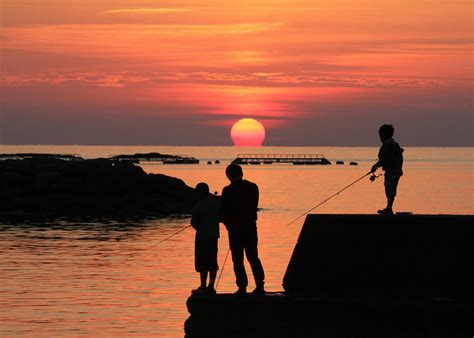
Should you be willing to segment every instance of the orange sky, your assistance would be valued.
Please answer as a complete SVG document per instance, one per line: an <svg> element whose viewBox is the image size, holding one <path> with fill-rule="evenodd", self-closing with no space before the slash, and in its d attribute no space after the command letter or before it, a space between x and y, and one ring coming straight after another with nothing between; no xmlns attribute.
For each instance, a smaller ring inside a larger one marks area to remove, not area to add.
<svg viewBox="0 0 474 338"><path fill-rule="evenodd" d="M56 0L3 0L1 4L1 95L0 143L93 144L149 144L224 145L231 144L229 133L232 123L243 117L253 117L262 122L267 130L266 145L377 145L376 131L380 123L395 123L401 143L415 145L472 145L473 33L473 10L471 1L391 1L316 1L232 1Z"/></svg>

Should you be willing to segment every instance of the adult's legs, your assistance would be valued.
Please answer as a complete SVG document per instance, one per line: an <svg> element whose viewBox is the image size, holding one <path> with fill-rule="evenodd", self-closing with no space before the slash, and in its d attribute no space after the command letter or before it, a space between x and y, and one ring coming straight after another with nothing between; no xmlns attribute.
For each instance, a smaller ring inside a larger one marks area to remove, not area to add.
<svg viewBox="0 0 474 338"><path fill-rule="evenodd" d="M234 235L229 234L229 243L232 256L234 271L236 278L236 283L239 289L245 289L248 284L248 280L244 264L244 249L241 238Z"/></svg>
<svg viewBox="0 0 474 338"><path fill-rule="evenodd" d="M253 274L256 286L263 289L265 276L263 267L258 255L258 237L256 232L253 234L251 234L245 244L245 253L248 261L249 261Z"/></svg>

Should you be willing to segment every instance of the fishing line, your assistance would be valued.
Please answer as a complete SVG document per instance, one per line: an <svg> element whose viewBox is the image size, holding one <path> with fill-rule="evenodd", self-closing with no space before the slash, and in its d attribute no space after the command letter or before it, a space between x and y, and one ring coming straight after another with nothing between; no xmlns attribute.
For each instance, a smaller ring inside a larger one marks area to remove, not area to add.
<svg viewBox="0 0 474 338"><path fill-rule="evenodd" d="M191 227L191 225L188 225L184 227L175 232L161 240L150 247L145 250L149 250L164 242L178 234L187 229Z"/></svg>
<svg viewBox="0 0 474 338"><path fill-rule="evenodd" d="M359 178L355 181L346 186L320 203L315 206L299 216L284 226L288 226L290 225L317 208L330 200L334 197L338 195L342 192L358 182L367 176L371 174L372 174L372 172L368 172L361 177Z"/></svg>
<svg viewBox="0 0 474 338"><path fill-rule="evenodd" d="M230 247L229 247L226 254L222 267L222 268L219 274L218 278L216 282L215 290L217 290L217 288L219 284L222 274L224 270L227 259L230 251Z"/></svg>
<svg viewBox="0 0 474 338"><path fill-rule="evenodd" d="M292 221L286 225L286 227L290 225L317 208L327 202L331 199L350 187L369 175L373 173L372 172L368 172L358 179L337 192L326 199L317 205L296 218ZM230 249L229 247L223 265L218 278L217 281L215 289L217 290L218 285L224 269ZM372 182L380 175L376 176L374 174L371 178Z"/></svg>
<svg viewBox="0 0 474 338"><path fill-rule="evenodd" d="M296 218L284 226L289 226L301 218L309 213L327 202L364 178L369 175L374 173L368 172L353 182L343 188L337 192L318 204ZM162 243L166 241L185 230L192 226L189 225L182 228L161 240L152 246L147 249L148 250L153 248ZM230 250L229 246L221 270L217 279L215 289L217 290L220 281L227 261ZM374 175L370 178L372 182L381 175L376 176Z"/></svg>
<svg viewBox="0 0 474 338"><path fill-rule="evenodd" d="M191 227L191 225L188 225L184 227L170 235L163 239L158 242L157 244L159 244L173 237L179 233Z"/></svg>

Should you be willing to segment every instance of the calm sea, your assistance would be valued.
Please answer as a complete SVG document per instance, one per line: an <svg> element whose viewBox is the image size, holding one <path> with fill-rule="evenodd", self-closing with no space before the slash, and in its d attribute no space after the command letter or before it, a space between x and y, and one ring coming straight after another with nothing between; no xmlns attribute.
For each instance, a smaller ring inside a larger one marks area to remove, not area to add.
<svg viewBox="0 0 474 338"><path fill-rule="evenodd" d="M162 239L189 224L189 219L180 217L166 219L119 223L112 221L91 222L87 221L70 223L60 220L44 223L0 224L0 336L137 336L183 337L183 324L188 316L185 303L191 289L198 286L198 277L193 268L193 229L187 229L168 241L159 244ZM304 154L323 154L334 163L330 166L262 165L244 167L245 177L259 185L261 194L259 221L259 248L266 275L266 288L271 291L281 290L282 279L304 218L289 226L285 225L310 208L369 171L377 155L377 148L287 147L239 148L227 147L193 147L57 146L0 146L0 153L23 152L42 152L78 154L86 158L154 151L173 154L194 156L202 160L200 165L177 165L143 164L144 171L155 173L162 173L183 179L188 185L193 186L202 181L207 182L213 191L220 192L227 183L224 173L225 166L240 153ZM405 174L401 180L395 210L427 214L474 214L474 148L405 148ZM364 179L316 210L319 213L373 213L384 206L383 180L379 178L374 184ZM217 292L233 292L235 287L231 261L227 261ZM222 269L228 246L226 232L222 228L219 246L219 262ZM357 161L359 166L348 166L349 161ZM336 160L345 161L345 165L334 165Z"/></svg>

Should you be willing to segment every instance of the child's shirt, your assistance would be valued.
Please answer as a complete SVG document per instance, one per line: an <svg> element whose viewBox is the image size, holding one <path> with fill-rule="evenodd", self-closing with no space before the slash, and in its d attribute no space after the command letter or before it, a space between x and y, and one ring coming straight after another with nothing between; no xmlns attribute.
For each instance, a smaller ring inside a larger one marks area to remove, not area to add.
<svg viewBox="0 0 474 338"><path fill-rule="evenodd" d="M220 203L218 199L210 196L201 200L194 206L192 214L191 224L196 230L196 240L205 240L218 239L220 235L219 230L220 208Z"/></svg>
<svg viewBox="0 0 474 338"><path fill-rule="evenodd" d="M402 175L403 157L403 150L396 141L392 138L383 143L379 150L378 157L382 166L382 169L387 172L398 172Z"/></svg>

